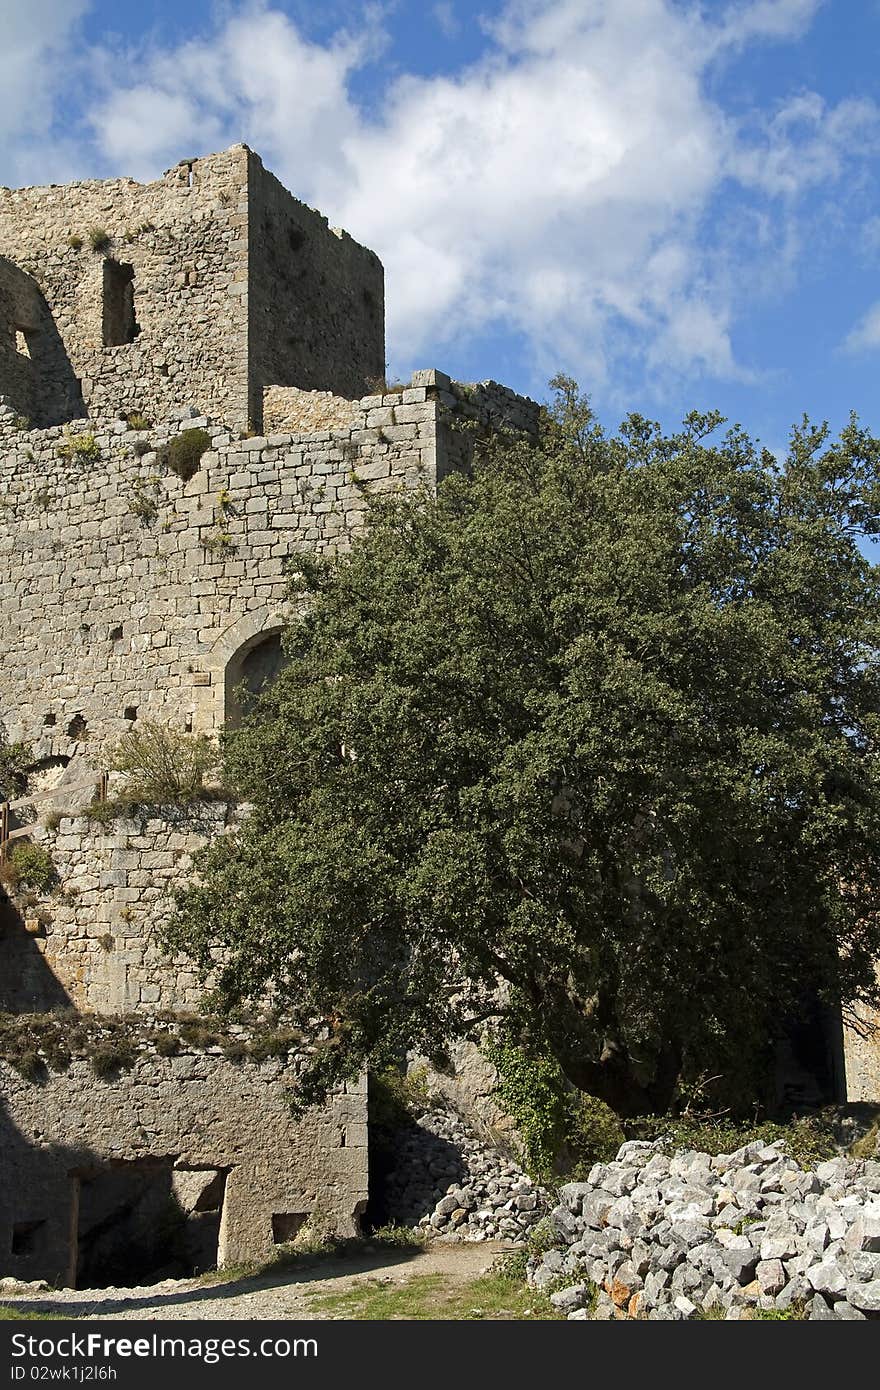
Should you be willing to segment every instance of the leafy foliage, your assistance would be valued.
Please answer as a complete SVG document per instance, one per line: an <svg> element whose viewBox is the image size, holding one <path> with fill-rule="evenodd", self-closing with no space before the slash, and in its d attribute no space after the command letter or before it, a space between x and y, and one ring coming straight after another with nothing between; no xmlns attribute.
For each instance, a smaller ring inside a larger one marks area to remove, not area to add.
<svg viewBox="0 0 880 1390"><path fill-rule="evenodd" d="M26 887L41 893L49 892L58 882L58 876L51 856L47 850L26 840L22 840L13 844L7 858L0 866L0 882L15 891L22 887Z"/></svg>
<svg viewBox="0 0 880 1390"><path fill-rule="evenodd" d="M111 754L110 765L112 770L127 774L126 801L153 804L180 804L195 800L202 795L205 777L216 763L216 752L210 740L205 736L188 734L150 721L143 721L123 736Z"/></svg>
<svg viewBox="0 0 880 1390"><path fill-rule="evenodd" d="M712 1154L731 1153L749 1143L759 1141L768 1145L781 1140L785 1150L804 1168L810 1168L837 1155L838 1149L833 1114L820 1112L814 1115L797 1118L786 1124L767 1121L749 1123L725 1118L685 1115L671 1116L667 1115L645 1116L630 1120L625 1127L627 1138L644 1139L662 1139L664 1148L671 1153L678 1149L689 1149Z"/></svg>
<svg viewBox="0 0 880 1390"><path fill-rule="evenodd" d="M31 746L23 743L10 743L0 740L0 799L9 800L23 795L27 787L27 772L33 761L33 752Z"/></svg>
<svg viewBox="0 0 880 1390"><path fill-rule="evenodd" d="M684 1078L718 1076L715 1094L746 1110L780 1021L803 1012L807 1000L880 1003L873 965L880 949L880 845L878 579L857 541L880 530L879 444L853 420L836 443L806 420L794 431L783 463L715 415L691 414L673 437L637 415L606 438L572 383L562 378L539 443L496 439L479 446L471 476L448 476L436 491L379 497L369 504L367 533L344 558L299 561L291 595L304 613L286 635L288 664L249 720L225 740L226 777L254 806L244 827L202 854L199 880L183 894L170 942L191 952L206 976L222 949L215 1000L222 1009L271 994L303 1026L321 1021L328 1033L311 1074L315 1088L413 1047L426 1054L503 1016L557 1059L569 1080L622 1113L667 1110Z"/></svg>
<svg viewBox="0 0 880 1390"><path fill-rule="evenodd" d="M515 1122L524 1146L524 1161L534 1177L546 1182L562 1174L578 1176L589 1170L594 1162L613 1160L625 1137L619 1118L600 1099L577 1092L567 1083L556 1058L549 1054L537 1054L507 1041L497 1040L486 1045L485 1052L499 1072L498 1097Z"/></svg>
<svg viewBox="0 0 880 1390"><path fill-rule="evenodd" d="M168 443L163 450L163 458L170 470L186 483L198 470L202 456L210 448L211 438L203 428L191 428L183 431Z"/></svg>
<svg viewBox="0 0 880 1390"><path fill-rule="evenodd" d="M389 1068L373 1072L369 1075L369 1111L371 1126L392 1132L412 1124L430 1108L430 1099L425 1070L421 1068L408 1073L398 1068Z"/></svg>

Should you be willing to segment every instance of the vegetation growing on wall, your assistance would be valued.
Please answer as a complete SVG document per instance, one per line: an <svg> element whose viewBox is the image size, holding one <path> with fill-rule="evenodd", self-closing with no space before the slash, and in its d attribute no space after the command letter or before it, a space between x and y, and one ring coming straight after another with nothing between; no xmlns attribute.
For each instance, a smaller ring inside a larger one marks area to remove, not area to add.
<svg viewBox="0 0 880 1390"><path fill-rule="evenodd" d="M297 1031L279 1028L266 1020L230 1030L229 1022L198 1016L163 1012L148 1020L136 1014L117 1018L82 1013L69 1009L40 1014L0 1014L0 1061L5 1061L28 1080L37 1083L46 1080L50 1072L65 1072L73 1060L89 1060L95 1075L107 1081L134 1066L139 1056L155 1053L168 1058L183 1051L222 1053L229 1061L261 1063L270 1059L288 1060L302 1052L303 1035Z"/></svg>
<svg viewBox="0 0 880 1390"><path fill-rule="evenodd" d="M497 1096L514 1121L524 1146L523 1158L530 1173L540 1181L548 1181L563 1174L575 1177L585 1176L594 1163L613 1159L625 1137L619 1117L602 1101L577 1091L566 1081L558 1061L549 1053L521 1047L508 1038L487 1042L484 1051L499 1073Z"/></svg>
<svg viewBox="0 0 880 1390"><path fill-rule="evenodd" d="M74 433L69 430L65 430L63 441L57 447L56 452L61 459L67 462L97 462L101 457L100 449L94 434L90 432Z"/></svg>
<svg viewBox="0 0 880 1390"><path fill-rule="evenodd" d="M0 800L11 800L23 795L27 786L27 772L33 761L33 751L30 745L18 742L12 743L6 742L0 735Z"/></svg>
<svg viewBox="0 0 880 1390"><path fill-rule="evenodd" d="M126 733L111 752L109 760L110 770L125 774L127 779L123 801L127 803L166 804L180 805L200 799L205 789L205 778L217 763L217 751L207 736L188 734L151 721L142 721Z"/></svg>
<svg viewBox="0 0 880 1390"><path fill-rule="evenodd" d="M88 238L91 249L97 254L102 254L109 250L112 240L110 236L104 228L99 226L93 226L88 229Z"/></svg>
<svg viewBox="0 0 880 1390"><path fill-rule="evenodd" d="M0 863L0 882L9 890L16 893L20 888L30 889L38 893L47 893L58 883L58 876L51 856L45 848L21 839L12 845L5 860Z"/></svg>
<svg viewBox="0 0 880 1390"><path fill-rule="evenodd" d="M162 456L168 468L186 483L198 470L202 456L211 446L211 437L203 428L193 428L185 430L169 442L162 451Z"/></svg>

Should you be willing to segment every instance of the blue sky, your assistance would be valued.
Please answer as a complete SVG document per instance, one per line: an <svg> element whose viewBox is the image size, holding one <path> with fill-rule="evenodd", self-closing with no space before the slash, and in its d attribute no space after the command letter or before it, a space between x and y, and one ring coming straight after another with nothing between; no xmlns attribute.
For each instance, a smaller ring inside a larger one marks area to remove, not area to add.
<svg viewBox="0 0 880 1390"><path fill-rule="evenodd" d="M461 379L495 378L542 399L557 369L577 377L609 426L632 408L672 425L689 409L717 407L777 451L803 412L839 428L852 408L879 433L880 301L880 0L487 0L400 0L383 3L210 0L0 0L0 182L10 186L127 174L147 180L181 159L246 140L293 191L378 252L386 266L389 370L438 365Z"/></svg>

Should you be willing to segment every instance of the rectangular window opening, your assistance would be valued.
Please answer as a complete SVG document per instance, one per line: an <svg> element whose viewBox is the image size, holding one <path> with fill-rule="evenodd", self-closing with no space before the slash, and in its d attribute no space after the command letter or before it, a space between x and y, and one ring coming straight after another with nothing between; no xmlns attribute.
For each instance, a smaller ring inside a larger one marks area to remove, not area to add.
<svg viewBox="0 0 880 1390"><path fill-rule="evenodd" d="M307 1213L273 1213L272 1218L272 1229L273 1241L276 1245L293 1241L307 1219Z"/></svg>
<svg viewBox="0 0 880 1390"><path fill-rule="evenodd" d="M14 1224L12 1231L11 1254L17 1257L26 1257L37 1253L40 1248L41 1236L45 1232L46 1220L36 1220Z"/></svg>
<svg viewBox="0 0 880 1390"><path fill-rule="evenodd" d="M103 264L103 343L105 347L121 346L133 342L140 328L136 321L134 291L134 270L132 266L107 258Z"/></svg>

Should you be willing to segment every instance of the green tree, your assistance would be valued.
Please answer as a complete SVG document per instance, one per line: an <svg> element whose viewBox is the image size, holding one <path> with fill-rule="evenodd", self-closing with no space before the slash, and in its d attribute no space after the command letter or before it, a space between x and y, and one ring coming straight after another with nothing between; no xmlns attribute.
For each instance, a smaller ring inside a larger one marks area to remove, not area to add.
<svg viewBox="0 0 880 1390"><path fill-rule="evenodd" d="M848 1006L877 999L880 862L878 579L857 541L880 530L879 443L852 420L837 443L806 421L793 432L784 464L714 415L692 414L674 437L637 415L606 438L571 381L561 378L538 445L503 437L479 446L470 476L449 476L436 492L399 495L371 505L367 532L341 560L301 560L292 593L309 607L285 636L289 664L242 728L225 739L226 777L254 807L243 829L202 854L199 881L183 892L169 941L189 951L206 973L222 950L214 1002L229 1009L269 997L301 1024L322 1022L328 1034L312 1069L315 1088L408 1045L435 1054L447 1041L492 1025L552 1052L571 1081L625 1113L665 1108L684 1078L718 1074L729 1098L752 1092L772 1035L813 996Z"/></svg>

